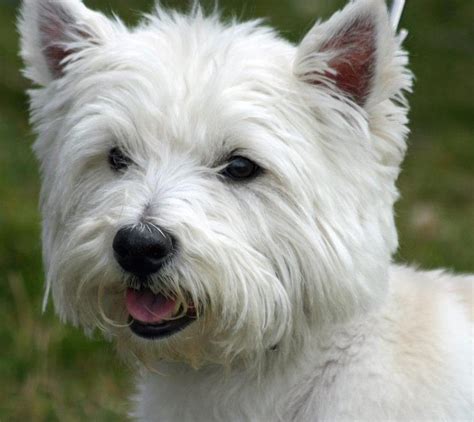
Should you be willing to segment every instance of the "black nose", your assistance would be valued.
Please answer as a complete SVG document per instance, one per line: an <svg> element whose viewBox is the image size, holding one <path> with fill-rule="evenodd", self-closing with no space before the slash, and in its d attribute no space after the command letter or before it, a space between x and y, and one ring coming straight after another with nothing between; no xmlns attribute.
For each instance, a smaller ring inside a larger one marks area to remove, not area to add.
<svg viewBox="0 0 474 422"><path fill-rule="evenodd" d="M133 274L139 277L143 277L155 273L160 270L164 263L171 255L173 248L173 239L168 233L157 226L146 223L134 226L127 226L121 229L117 232L113 241L113 248L116 260L124 270Z"/></svg>

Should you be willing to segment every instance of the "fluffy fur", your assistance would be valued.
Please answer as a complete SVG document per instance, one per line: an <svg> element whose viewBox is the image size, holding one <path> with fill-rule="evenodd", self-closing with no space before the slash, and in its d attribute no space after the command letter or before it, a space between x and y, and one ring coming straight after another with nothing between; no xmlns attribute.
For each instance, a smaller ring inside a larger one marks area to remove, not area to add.
<svg viewBox="0 0 474 422"><path fill-rule="evenodd" d="M51 292L58 316L90 332L97 327L117 343L120 353L136 365L139 376L133 416L141 420L231 421L472 420L473 411L472 362L472 277L453 276L440 272L425 273L390 263L398 244L392 208L398 196L395 184L406 147L407 105L403 94L411 89L411 76L400 38L392 32L383 0L356 0L325 23L317 23L297 47L258 21L221 23L217 15L205 16L197 6L187 16L158 8L134 30L88 9L78 0L24 0L19 25L26 76L39 86L30 91L32 122L38 136L35 146L42 173L43 252L47 279L45 304ZM153 341L137 338L128 327L124 296L130 278L116 264L111 246L115 233L124 225L137 224L144 218L170 231L179 241L179 251L169 265L153 279L152 288L198 304L198 321L168 339ZM218 174L236 150L264 168L262 175L246 183L233 183ZM112 173L106 160L109 149L119 146L134 162L124 174Z"/></svg>

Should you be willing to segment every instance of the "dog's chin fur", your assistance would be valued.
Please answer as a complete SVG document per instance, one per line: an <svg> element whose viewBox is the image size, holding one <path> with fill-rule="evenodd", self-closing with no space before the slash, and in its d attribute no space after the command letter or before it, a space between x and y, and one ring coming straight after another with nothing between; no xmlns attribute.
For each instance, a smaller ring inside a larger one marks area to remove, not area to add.
<svg viewBox="0 0 474 422"><path fill-rule="evenodd" d="M383 0L356 0L324 23L317 23L297 47L258 21L222 23L217 15L205 16L198 6L185 15L156 8L135 30L86 8L80 1L24 0L19 21L25 75L38 86L30 91L32 123L38 135L34 148L41 165L42 183L43 245L46 279L45 307L50 295L61 318L90 332L98 328L117 344L120 355L141 367L134 416L141 420L256 420L260 421L427 420L467 420L472 418L472 279L393 266L390 261L398 245L392 206L399 196L395 184L406 147L408 105L404 97L412 82L401 38L392 31ZM130 330L125 294L136 282L120 269L111 247L115 235L121 227L145 222L164 228L177 239L176 251L161 271L147 280L148 286L196 309L196 321L170 337L158 340L141 339ZM262 170L251 180L231 180L224 171L232 155L252 159ZM112 169L108 160L109 151L116 147L128 158L128 168Z"/></svg>

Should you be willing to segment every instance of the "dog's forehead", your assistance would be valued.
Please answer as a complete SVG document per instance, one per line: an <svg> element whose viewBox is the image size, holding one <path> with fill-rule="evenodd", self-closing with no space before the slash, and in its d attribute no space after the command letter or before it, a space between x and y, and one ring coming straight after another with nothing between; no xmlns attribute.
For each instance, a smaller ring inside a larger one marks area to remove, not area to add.
<svg viewBox="0 0 474 422"><path fill-rule="evenodd" d="M170 87L175 87L177 83L187 88L180 93L185 95L200 87L207 90L210 84L219 85L223 88L251 80L268 79L272 74L276 79L280 73L288 71L294 49L290 44L278 37L273 29L261 26L256 22L225 25L214 18L181 17L180 20L164 22L160 21L151 21L149 25L139 28L128 36L129 47L144 53L143 57L148 65L156 72L158 77L166 79Z"/></svg>
<svg viewBox="0 0 474 422"><path fill-rule="evenodd" d="M264 111L270 108L288 91L294 47L278 37L272 30L259 26L255 23L224 26L215 19L189 19L185 25L181 22L153 22L124 35L117 42L116 48L108 48L101 60L105 62L100 81L107 80L108 84L98 83L97 98L117 107L117 112L131 119L137 116L146 124L137 125L139 129L147 127L159 136L168 140L195 143L204 138L208 148L213 136L219 143L222 139L237 135L236 126L243 122L255 121Z"/></svg>

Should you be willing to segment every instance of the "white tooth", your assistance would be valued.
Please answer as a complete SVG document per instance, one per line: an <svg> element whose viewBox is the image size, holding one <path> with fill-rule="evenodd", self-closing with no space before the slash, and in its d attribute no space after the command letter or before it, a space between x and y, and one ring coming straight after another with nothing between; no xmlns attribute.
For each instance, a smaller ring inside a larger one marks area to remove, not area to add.
<svg viewBox="0 0 474 422"><path fill-rule="evenodd" d="M181 300L177 300L175 306L174 313L173 311L173 316L177 315L179 313L181 306L181 302L182 304Z"/></svg>

